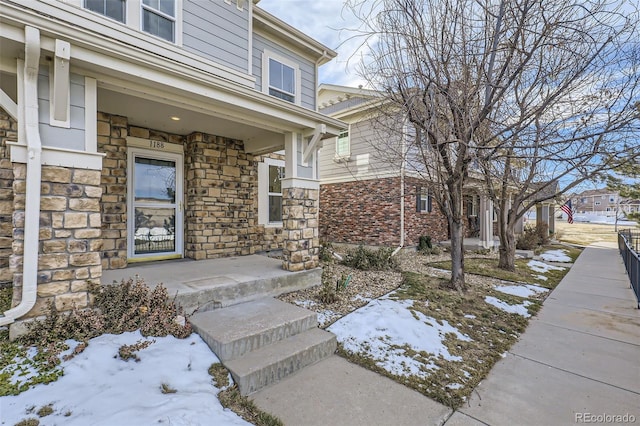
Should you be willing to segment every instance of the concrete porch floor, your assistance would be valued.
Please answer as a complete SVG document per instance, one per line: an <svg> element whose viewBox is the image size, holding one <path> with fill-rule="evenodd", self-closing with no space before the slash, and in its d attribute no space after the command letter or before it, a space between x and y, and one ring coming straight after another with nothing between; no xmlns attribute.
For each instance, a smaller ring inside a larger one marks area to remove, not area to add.
<svg viewBox="0 0 640 426"><path fill-rule="evenodd" d="M190 313L194 310L205 311L221 307L233 305L266 296L273 296L321 284L321 272L320 268L298 272L290 272L282 269L282 261L260 255L251 255L196 261L189 259L183 259L133 264L123 269L103 271L102 284L110 284L138 276L151 288L161 283L168 291L170 297L176 296L176 301L185 308L186 313Z"/></svg>

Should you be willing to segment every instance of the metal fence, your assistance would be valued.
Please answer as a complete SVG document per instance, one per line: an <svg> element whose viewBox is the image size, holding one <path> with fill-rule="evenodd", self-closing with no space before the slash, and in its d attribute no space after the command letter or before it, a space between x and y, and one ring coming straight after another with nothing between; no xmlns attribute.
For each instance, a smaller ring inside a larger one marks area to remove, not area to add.
<svg viewBox="0 0 640 426"><path fill-rule="evenodd" d="M631 282L631 287L635 294L638 303L638 307L640 310L640 259L639 255L640 241L640 232L629 230L621 230L618 235L618 246Z"/></svg>

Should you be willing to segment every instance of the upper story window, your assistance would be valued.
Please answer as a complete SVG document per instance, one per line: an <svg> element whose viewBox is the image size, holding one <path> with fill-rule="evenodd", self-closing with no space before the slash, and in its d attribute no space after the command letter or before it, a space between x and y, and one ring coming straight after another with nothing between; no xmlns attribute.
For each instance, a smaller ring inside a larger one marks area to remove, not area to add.
<svg viewBox="0 0 640 426"><path fill-rule="evenodd" d="M279 62L271 57L269 60L269 94L290 102L295 102L295 72L294 68Z"/></svg>
<svg viewBox="0 0 640 426"><path fill-rule="evenodd" d="M169 41L175 41L175 24L176 18L175 9L175 0L142 0L142 30L146 32Z"/></svg>
<svg viewBox="0 0 640 426"><path fill-rule="evenodd" d="M103 15L123 23L125 22L125 0L85 0L84 5L85 8L92 11Z"/></svg>
<svg viewBox="0 0 640 426"><path fill-rule="evenodd" d="M301 87L299 65L292 61L266 49L263 53L262 70L262 91L270 95L292 103L299 104Z"/></svg>
<svg viewBox="0 0 640 426"><path fill-rule="evenodd" d="M350 157L350 145L349 130L345 130L340 133L337 138L336 143L336 150L335 155L339 158Z"/></svg>

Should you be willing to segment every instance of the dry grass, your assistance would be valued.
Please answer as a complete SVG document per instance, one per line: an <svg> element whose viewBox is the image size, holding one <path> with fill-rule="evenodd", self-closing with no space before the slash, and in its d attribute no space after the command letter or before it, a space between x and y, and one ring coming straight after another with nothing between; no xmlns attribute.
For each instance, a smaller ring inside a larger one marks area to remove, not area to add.
<svg viewBox="0 0 640 426"><path fill-rule="evenodd" d="M556 227L557 239L564 242L585 246L598 242L617 242L617 233L614 225L586 223L577 223L569 224L564 221L556 221ZM629 228L626 226L618 229Z"/></svg>

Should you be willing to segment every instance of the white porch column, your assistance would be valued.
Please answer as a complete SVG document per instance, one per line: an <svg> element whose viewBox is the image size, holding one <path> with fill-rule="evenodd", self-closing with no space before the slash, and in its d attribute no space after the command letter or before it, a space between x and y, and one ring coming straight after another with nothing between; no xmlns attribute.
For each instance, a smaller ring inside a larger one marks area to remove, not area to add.
<svg viewBox="0 0 640 426"><path fill-rule="evenodd" d="M479 213L480 217L480 245L484 248L493 248L494 244L493 233L493 202L485 195L480 195L480 209Z"/></svg>

